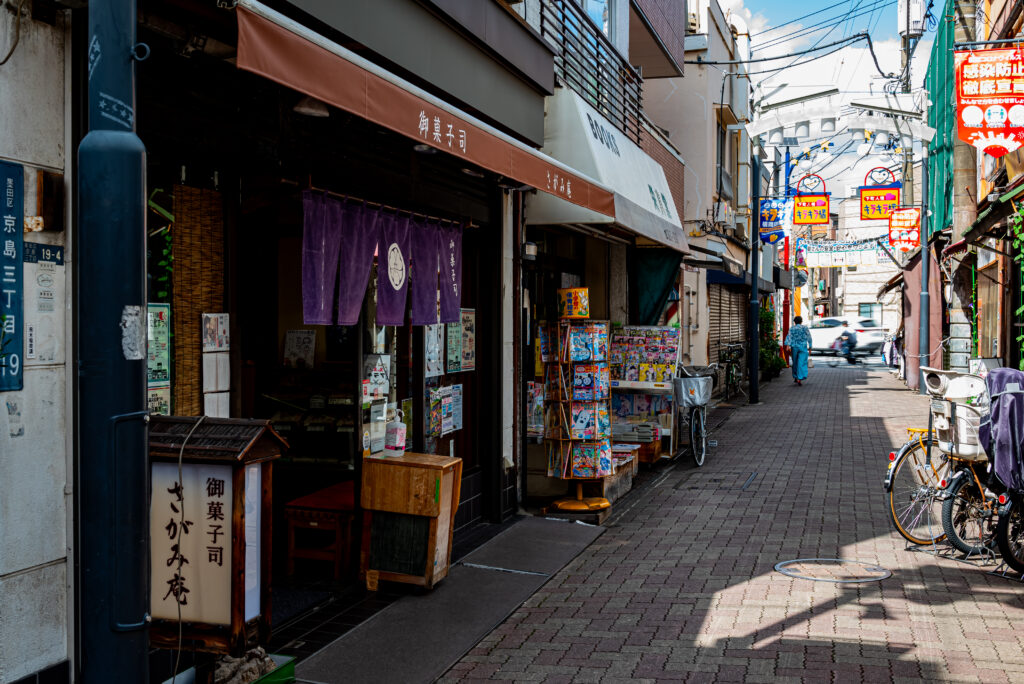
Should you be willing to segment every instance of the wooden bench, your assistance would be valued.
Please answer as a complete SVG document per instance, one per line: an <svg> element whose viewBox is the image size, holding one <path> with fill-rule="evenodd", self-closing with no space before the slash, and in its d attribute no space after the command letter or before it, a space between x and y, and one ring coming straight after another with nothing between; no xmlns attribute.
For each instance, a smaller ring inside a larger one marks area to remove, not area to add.
<svg viewBox="0 0 1024 684"><path fill-rule="evenodd" d="M331 561L334 565L334 578L339 581L350 567L351 555L352 528L355 514L354 493L354 481L349 481L333 485L289 502L284 509L288 527L288 546L287 569L289 576L294 575L295 559ZM296 544L296 532L299 528L334 533L334 542L326 546L309 546Z"/></svg>

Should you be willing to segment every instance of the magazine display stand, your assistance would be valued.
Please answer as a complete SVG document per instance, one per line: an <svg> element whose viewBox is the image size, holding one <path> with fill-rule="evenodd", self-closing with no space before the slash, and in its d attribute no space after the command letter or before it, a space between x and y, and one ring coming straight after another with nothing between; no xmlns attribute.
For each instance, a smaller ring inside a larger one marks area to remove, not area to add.
<svg viewBox="0 0 1024 684"><path fill-rule="evenodd" d="M576 481L575 497L558 500L551 507L558 510L580 512L606 509L611 505L605 497L583 497L583 482L598 482L613 474L610 378L608 360L609 322L584 319L561 319L555 327L548 330L547 344L542 343L542 356L547 362L545 366L545 435L548 459L548 476Z"/></svg>

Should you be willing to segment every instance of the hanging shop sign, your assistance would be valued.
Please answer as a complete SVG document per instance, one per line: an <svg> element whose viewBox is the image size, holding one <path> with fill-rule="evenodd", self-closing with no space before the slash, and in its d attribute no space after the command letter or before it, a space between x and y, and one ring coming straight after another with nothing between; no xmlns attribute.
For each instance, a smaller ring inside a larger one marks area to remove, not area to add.
<svg viewBox="0 0 1024 684"><path fill-rule="evenodd" d="M866 174L863 185L858 190L860 205L860 220L877 220L887 218L891 212L899 206L901 193L902 183L896 181L893 173L885 167L877 167L872 169ZM884 179L887 174L890 179L890 183L876 183L869 186L869 179L876 178Z"/></svg>
<svg viewBox="0 0 1024 684"><path fill-rule="evenodd" d="M958 136L962 140L993 157L1001 157L1020 148L1024 140L1024 59L1020 48L997 48L999 49L955 51L954 56L956 84Z"/></svg>
<svg viewBox="0 0 1024 684"><path fill-rule="evenodd" d="M759 230L761 241L769 244L773 244L784 238L789 232L792 224L793 210L793 201L791 197L781 199L761 199L760 204L760 219Z"/></svg>
<svg viewBox="0 0 1024 684"><path fill-rule="evenodd" d="M798 180L796 184L797 194L794 198L793 219L793 225L827 225L829 221L829 208L830 196L826 189L824 180L816 174L808 174Z"/></svg>
<svg viewBox="0 0 1024 684"><path fill-rule="evenodd" d="M23 265L23 184L24 174L22 165L0 162L0 263L0 391L17 391L23 389L24 322L23 317L24 300Z"/></svg>
<svg viewBox="0 0 1024 684"><path fill-rule="evenodd" d="M889 217L889 243L894 249L898 249L903 252L908 252L920 245L921 208L901 208L892 212Z"/></svg>
<svg viewBox="0 0 1024 684"><path fill-rule="evenodd" d="M803 241L797 249L802 250L805 264L809 268L827 268L879 264L878 246L875 241L842 242L838 241Z"/></svg>

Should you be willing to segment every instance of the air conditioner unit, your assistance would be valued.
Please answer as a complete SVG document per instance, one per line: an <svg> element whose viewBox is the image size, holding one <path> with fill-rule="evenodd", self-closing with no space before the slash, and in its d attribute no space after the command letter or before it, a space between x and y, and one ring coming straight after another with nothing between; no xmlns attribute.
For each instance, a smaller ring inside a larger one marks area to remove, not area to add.
<svg viewBox="0 0 1024 684"><path fill-rule="evenodd" d="M699 12L688 12L687 29L687 33L699 33L700 29Z"/></svg>

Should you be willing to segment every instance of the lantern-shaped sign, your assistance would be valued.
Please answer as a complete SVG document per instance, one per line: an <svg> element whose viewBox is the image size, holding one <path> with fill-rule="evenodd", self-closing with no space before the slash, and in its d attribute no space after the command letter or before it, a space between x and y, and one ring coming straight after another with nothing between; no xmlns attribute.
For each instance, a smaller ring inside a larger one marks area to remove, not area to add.
<svg viewBox="0 0 1024 684"><path fill-rule="evenodd" d="M182 636L189 645L203 651L239 655L270 638L270 557L272 460L278 458L288 446L267 421L184 417L152 416L149 429L152 492L151 497L151 644L164 648L179 648L179 620L183 625Z"/></svg>
<svg viewBox="0 0 1024 684"><path fill-rule="evenodd" d="M920 245L921 208L914 208L895 209L889 216L889 244L903 252L907 252Z"/></svg>
<svg viewBox="0 0 1024 684"><path fill-rule="evenodd" d="M794 199L794 206L793 221L794 225L820 225L829 223L829 212L830 196L826 192L816 194L805 194L797 195Z"/></svg>
<svg viewBox="0 0 1024 684"><path fill-rule="evenodd" d="M859 188L860 210L860 220L884 220L900 205L901 183L892 184L875 186L863 186Z"/></svg>
<svg viewBox="0 0 1024 684"><path fill-rule="evenodd" d="M1024 63L1020 48L999 48L999 49L955 51L954 56L956 84L958 137L993 157L1000 157L1021 147L1024 142Z"/></svg>

